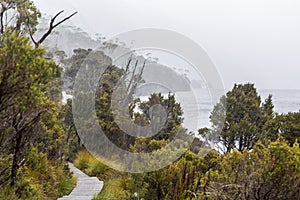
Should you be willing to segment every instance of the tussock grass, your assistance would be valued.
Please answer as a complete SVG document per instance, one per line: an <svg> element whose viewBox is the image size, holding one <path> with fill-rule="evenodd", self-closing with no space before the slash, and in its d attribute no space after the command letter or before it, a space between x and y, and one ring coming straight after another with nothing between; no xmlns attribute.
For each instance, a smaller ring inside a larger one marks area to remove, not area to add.
<svg viewBox="0 0 300 200"><path fill-rule="evenodd" d="M94 200L110 200L129 199L131 193L125 188L129 187L126 185L131 183L130 178L125 174L115 170L103 164L99 158L97 159L86 150L81 150L83 151L78 152L77 157L74 161L74 165L84 172L90 176L96 176L100 180L104 181L104 185L103 189L100 193Z"/></svg>

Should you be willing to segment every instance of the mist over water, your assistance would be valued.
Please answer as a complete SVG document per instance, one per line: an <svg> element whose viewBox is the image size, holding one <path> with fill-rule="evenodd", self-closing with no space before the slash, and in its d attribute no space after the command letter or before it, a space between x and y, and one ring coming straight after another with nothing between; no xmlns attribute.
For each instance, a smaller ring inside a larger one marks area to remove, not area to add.
<svg viewBox="0 0 300 200"><path fill-rule="evenodd" d="M193 91L176 91L174 96L180 97L176 99L181 103L184 114L183 113L184 120L183 124L188 130L196 133L199 128L211 126L209 117L214 105L218 102L218 99L212 100L208 90L205 89L206 83L202 77L196 76L190 65L180 58L168 53L161 51L146 50L148 51L141 54L144 55L150 53L152 57L157 58L160 70L164 69L164 73L156 73L158 72L147 73L151 79L157 78L157 74L166 74L162 76L163 78L167 74L170 79L170 71L182 78L186 77L191 80L190 85L193 89ZM46 40L45 44L50 49L56 47L66 52L68 56L72 56L74 48L94 48L98 45L98 41L93 40L87 33L79 29L78 27L70 25L71 26L62 26L57 29L57 33L52 35L49 40ZM254 83L258 90L262 103L270 93L273 97L274 111L280 113L296 112L300 110L300 90L259 89L260 83L253 81L249 81ZM184 86L177 81L170 81L170 84L177 89ZM71 97L71 95L64 93L63 96L63 102L66 103L66 99ZM47 20L44 21L41 26L47 26ZM114 64L122 66L122 62ZM240 83L238 79L233 82ZM229 91L232 88L228 88L225 92ZM121 51L123 47L119 46Z"/></svg>
<svg viewBox="0 0 300 200"><path fill-rule="evenodd" d="M196 134L199 128L207 127L211 126L209 118L212 110L215 103L213 103L211 98L207 90L203 89L195 89L197 100L196 102L191 101L191 95L193 95L191 91L185 92L177 92L186 98L182 98L180 102L184 112L184 119L183 126L187 128L190 131L192 131ZM259 95L260 95L263 103L270 93L271 93L274 106L274 111L278 113L298 112L300 109L300 90L268 90L258 90ZM193 128L195 124L197 124L197 128Z"/></svg>
<svg viewBox="0 0 300 200"><path fill-rule="evenodd" d="M274 106L274 111L278 113L298 112L300 109L300 90L277 90L271 89L273 90L268 90L264 89L266 90L258 90L258 91L261 96L263 102L267 97L271 93Z"/></svg>

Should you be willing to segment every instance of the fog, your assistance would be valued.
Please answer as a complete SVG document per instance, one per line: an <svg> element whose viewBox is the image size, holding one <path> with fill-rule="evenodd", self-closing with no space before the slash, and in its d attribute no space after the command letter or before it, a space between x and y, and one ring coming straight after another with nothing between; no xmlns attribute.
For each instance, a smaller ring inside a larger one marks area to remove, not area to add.
<svg viewBox="0 0 300 200"><path fill-rule="evenodd" d="M136 0L55 0L48 1L41 0L33 0L42 12L52 15L63 9L66 15L76 11L80 12L72 20L74 24L80 27L92 35L99 33L108 38L123 32L146 27L168 29L185 35L202 46L215 64L222 78L226 88L231 88L234 83L254 82L259 89L300 89L300 2L296 0L250 0L246 1L240 0Z"/></svg>

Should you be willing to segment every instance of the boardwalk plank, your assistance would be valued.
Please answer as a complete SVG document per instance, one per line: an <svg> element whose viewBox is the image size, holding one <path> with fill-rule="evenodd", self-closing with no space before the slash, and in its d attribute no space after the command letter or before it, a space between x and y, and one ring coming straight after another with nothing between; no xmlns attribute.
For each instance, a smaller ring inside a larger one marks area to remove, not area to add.
<svg viewBox="0 0 300 200"><path fill-rule="evenodd" d="M99 194L103 187L103 181L98 181L100 180L96 177L90 177L81 171L77 168L71 163L69 163L69 167L70 169L74 174L77 178L77 185L69 195L57 199L60 200L90 200L97 196Z"/></svg>

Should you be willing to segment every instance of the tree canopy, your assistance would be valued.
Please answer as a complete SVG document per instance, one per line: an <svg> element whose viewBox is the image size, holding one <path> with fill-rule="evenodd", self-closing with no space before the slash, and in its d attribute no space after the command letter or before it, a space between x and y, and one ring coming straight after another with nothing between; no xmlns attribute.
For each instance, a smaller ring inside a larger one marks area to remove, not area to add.
<svg viewBox="0 0 300 200"><path fill-rule="evenodd" d="M226 152L229 152L234 149L242 151L246 148L248 149L252 149L255 143L262 138L263 131L263 127L267 120L273 117L274 111L271 97L270 95L263 105L261 102L261 98L258 94L253 84L241 84L237 85L234 85L233 89L220 98L220 102L215 105L210 117L213 127L211 131L207 131L206 137L214 136L217 142L220 142ZM225 121L221 120L225 118Z"/></svg>

